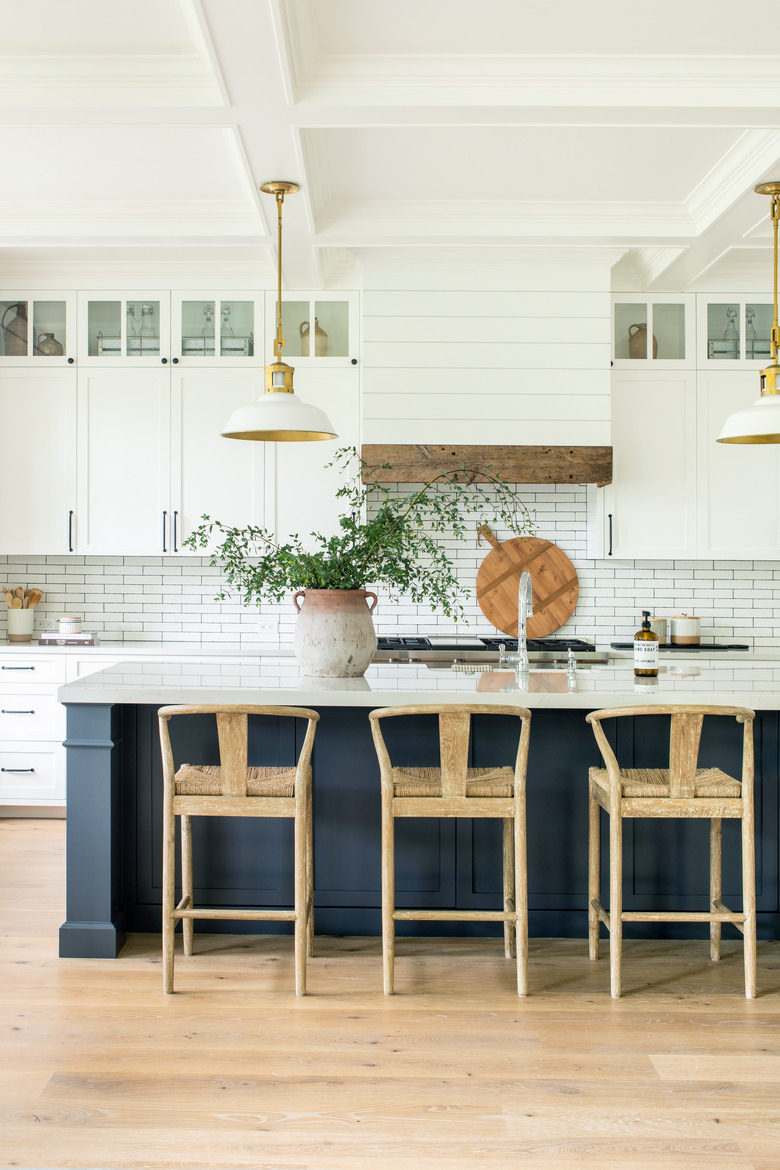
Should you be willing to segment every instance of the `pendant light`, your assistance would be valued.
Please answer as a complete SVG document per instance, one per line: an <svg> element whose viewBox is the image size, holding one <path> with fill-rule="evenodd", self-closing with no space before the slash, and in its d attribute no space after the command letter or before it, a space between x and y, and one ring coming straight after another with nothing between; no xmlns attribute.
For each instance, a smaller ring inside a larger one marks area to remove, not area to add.
<svg viewBox="0 0 780 1170"><path fill-rule="evenodd" d="M273 181L264 184L259 190L275 196L277 208L277 267L278 271L276 336L273 345L275 362L265 367L265 392L262 398L233 411L222 433L225 438L272 442L296 442L332 439L338 437L324 411L297 398L293 386L294 368L281 361L282 349L286 343L282 336L282 305L281 292L282 270L282 206L285 195L297 192L300 186L291 182Z"/></svg>
<svg viewBox="0 0 780 1170"><path fill-rule="evenodd" d="M723 443L746 444L780 444L780 366L778 362L778 348L780 344L780 327L778 323L778 222L780 218L780 180L757 185L754 192L771 196L771 216L773 227L774 282L773 323L770 336L771 363L760 372L760 396L749 408L736 412L727 419L717 440Z"/></svg>

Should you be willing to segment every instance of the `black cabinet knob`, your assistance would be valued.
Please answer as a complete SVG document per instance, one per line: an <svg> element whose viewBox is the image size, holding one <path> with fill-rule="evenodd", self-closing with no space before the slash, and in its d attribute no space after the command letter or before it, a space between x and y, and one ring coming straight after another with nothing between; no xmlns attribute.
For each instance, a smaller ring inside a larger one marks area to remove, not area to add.
<svg viewBox="0 0 780 1170"><path fill-rule="evenodd" d="M68 364L73 364L74 362L74 358L70 357L67 360Z"/></svg>
<svg viewBox="0 0 780 1170"><path fill-rule="evenodd" d="M168 360L168 359L164 357L161 359L161 363L163 364L167 364Z"/></svg>
<svg viewBox="0 0 780 1170"><path fill-rule="evenodd" d="M174 365L179 363L179 359L180 358L176 357L172 359Z"/></svg>
<svg viewBox="0 0 780 1170"><path fill-rule="evenodd" d="M356 358L352 358L351 361L351 363L353 366L357 364L357 360Z"/></svg>

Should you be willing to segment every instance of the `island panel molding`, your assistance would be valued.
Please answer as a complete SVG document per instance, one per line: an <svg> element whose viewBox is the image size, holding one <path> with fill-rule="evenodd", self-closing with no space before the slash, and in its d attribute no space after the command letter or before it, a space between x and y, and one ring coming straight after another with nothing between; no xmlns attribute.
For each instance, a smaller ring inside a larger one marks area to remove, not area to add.
<svg viewBox="0 0 780 1170"><path fill-rule="evenodd" d="M464 466L471 470L490 468L490 473L512 483L587 483L602 486L612 483L612 446L526 446L486 445L362 444L361 455L366 465L363 472L363 482L384 481L382 470L387 463L392 468L386 482L407 483L425 482L440 474L452 474ZM473 472L473 480L484 483L488 477L478 470Z"/></svg>

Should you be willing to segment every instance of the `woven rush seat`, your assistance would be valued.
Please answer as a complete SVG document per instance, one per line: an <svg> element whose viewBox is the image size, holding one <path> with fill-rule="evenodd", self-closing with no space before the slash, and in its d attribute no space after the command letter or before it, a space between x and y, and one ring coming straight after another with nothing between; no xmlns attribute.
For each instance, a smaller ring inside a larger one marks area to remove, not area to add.
<svg viewBox="0 0 780 1170"><path fill-rule="evenodd" d="M295 792L296 769L281 770L273 767L261 767L255 766L246 768L248 797L293 797ZM219 796L222 792L222 768L218 766L198 766L183 764L175 774L175 795L208 795Z"/></svg>
<svg viewBox="0 0 780 1170"><path fill-rule="evenodd" d="M442 793L441 769L437 767L415 767L403 768L397 767L392 770L394 786L394 796L399 797L440 797ZM467 770L466 797L483 797L510 798L514 795L515 775L514 769L510 767L501 768L471 768Z"/></svg>
<svg viewBox="0 0 780 1170"><path fill-rule="evenodd" d="M621 796L626 797L668 797L670 792L670 782L669 771L664 769L621 769L619 774L621 782ZM696 769L694 784L694 797L729 798L739 798L741 794L741 785L739 781L717 768ZM609 794L609 779L606 769L594 769L591 773L594 784L606 794Z"/></svg>

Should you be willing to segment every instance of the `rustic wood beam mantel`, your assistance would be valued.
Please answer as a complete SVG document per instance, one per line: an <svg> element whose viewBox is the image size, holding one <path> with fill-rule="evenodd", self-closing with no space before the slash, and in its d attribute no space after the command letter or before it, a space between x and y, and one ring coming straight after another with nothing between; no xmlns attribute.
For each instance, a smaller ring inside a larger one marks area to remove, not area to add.
<svg viewBox="0 0 780 1170"><path fill-rule="evenodd" d="M403 445L363 444L361 453L366 466L363 473L363 482L423 483L440 473L452 474L466 467L472 474L469 478L484 482L487 477L479 472L489 467L491 473L510 483L591 483L603 486L612 482L612 447L463 445ZM382 470L385 464L391 464L391 470Z"/></svg>

